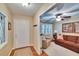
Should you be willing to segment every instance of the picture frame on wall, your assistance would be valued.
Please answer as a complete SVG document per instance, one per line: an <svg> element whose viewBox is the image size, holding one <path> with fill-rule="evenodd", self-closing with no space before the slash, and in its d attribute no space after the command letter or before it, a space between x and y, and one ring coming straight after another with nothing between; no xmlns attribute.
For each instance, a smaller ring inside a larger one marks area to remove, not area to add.
<svg viewBox="0 0 79 59"><path fill-rule="evenodd" d="M8 30L11 30L11 22L8 22Z"/></svg>
<svg viewBox="0 0 79 59"><path fill-rule="evenodd" d="M69 33L73 33L74 31L74 27L73 23L66 23L62 24L62 32Z"/></svg>

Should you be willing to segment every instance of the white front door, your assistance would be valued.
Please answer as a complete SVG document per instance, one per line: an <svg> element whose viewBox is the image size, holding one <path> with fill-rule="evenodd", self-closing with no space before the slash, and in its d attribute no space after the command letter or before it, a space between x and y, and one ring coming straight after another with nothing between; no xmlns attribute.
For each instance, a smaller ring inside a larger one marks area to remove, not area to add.
<svg viewBox="0 0 79 59"><path fill-rule="evenodd" d="M29 30L30 26L28 25L30 25L29 21L25 20L14 20L14 48L18 48L28 46L29 44L29 39L30 41L29 34L30 36L29 32L31 32Z"/></svg>

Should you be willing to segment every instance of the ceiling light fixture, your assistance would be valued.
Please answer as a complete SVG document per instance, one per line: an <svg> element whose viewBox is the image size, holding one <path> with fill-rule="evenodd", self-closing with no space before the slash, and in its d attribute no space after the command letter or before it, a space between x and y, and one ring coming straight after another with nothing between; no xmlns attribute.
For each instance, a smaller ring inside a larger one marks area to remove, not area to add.
<svg viewBox="0 0 79 59"><path fill-rule="evenodd" d="M26 7L30 6L30 3L22 3L22 5Z"/></svg>
<svg viewBox="0 0 79 59"><path fill-rule="evenodd" d="M61 21L61 16L59 16L55 19L58 21Z"/></svg>

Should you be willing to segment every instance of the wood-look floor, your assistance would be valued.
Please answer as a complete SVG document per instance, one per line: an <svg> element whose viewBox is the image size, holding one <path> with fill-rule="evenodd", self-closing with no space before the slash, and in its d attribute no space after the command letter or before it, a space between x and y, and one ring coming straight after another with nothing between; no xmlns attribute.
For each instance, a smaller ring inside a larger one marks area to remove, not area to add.
<svg viewBox="0 0 79 59"><path fill-rule="evenodd" d="M41 52L43 53L39 55L36 51L33 46L26 46L28 47L24 47L13 49L10 55L10 56L49 56L43 51ZM19 54L20 54L21 55L19 55Z"/></svg>

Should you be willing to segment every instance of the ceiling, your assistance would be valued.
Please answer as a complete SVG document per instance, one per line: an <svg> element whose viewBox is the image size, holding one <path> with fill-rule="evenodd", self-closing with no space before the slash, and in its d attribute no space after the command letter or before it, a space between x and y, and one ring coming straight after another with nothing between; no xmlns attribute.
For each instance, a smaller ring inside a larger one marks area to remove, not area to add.
<svg viewBox="0 0 79 59"><path fill-rule="evenodd" d="M20 15L18 14L28 16L33 16L39 9L43 4L44 3L30 3L30 6L28 7L22 6L22 4L20 3L8 3L6 4L14 16L15 15Z"/></svg>
<svg viewBox="0 0 79 59"><path fill-rule="evenodd" d="M79 3L57 3L53 6L42 15L40 16L41 20L41 22L48 23L52 23L57 20L56 19L56 18L58 14L63 14L60 16L69 16L73 17L71 16L75 17L73 16L79 17Z"/></svg>

